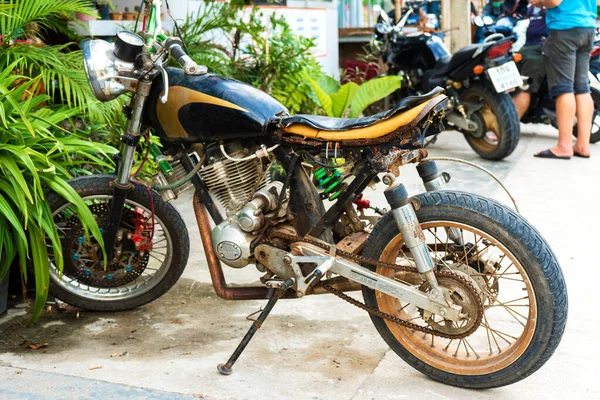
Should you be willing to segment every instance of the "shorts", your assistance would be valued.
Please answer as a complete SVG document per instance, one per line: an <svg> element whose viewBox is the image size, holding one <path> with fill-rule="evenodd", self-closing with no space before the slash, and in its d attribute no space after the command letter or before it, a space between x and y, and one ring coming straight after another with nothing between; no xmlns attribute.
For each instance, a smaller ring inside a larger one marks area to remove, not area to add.
<svg viewBox="0 0 600 400"><path fill-rule="evenodd" d="M523 57L522 61L518 64L521 75L529 77L528 83L530 85L526 91L530 93L537 93L541 86L545 77L546 73L544 65L544 57L542 51L542 44L530 45L522 47L519 52Z"/></svg>
<svg viewBox="0 0 600 400"><path fill-rule="evenodd" d="M595 28L575 28L566 30L551 30L543 46L544 60L547 75L550 94L552 98L567 93L584 94L590 92L589 79L588 75L590 56L594 40L595 32Z"/></svg>

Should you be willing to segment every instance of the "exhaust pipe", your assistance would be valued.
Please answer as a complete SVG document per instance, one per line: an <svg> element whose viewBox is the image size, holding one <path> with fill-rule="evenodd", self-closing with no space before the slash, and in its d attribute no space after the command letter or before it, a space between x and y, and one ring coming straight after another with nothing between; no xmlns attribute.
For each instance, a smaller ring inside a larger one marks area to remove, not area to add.
<svg viewBox="0 0 600 400"><path fill-rule="evenodd" d="M211 228L209 215L198 194L196 193L193 200L193 206L196 217L212 283L215 291L218 296L226 300L260 300L269 298L268 294L270 289L264 286L238 286L232 287L227 284L220 261L216 255L214 249L211 236ZM341 277L337 277L323 282L343 292L360 290L360 285ZM324 289L320 284L318 284L306 294L327 294L331 292ZM296 294L294 290L289 290L280 298L297 298Z"/></svg>

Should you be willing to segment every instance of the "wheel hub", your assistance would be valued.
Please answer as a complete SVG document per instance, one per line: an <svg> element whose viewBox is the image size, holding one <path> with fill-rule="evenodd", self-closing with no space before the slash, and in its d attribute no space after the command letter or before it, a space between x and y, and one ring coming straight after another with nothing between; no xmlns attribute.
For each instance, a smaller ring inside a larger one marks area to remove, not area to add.
<svg viewBox="0 0 600 400"><path fill-rule="evenodd" d="M450 276L437 276L438 285L448 293L449 297L455 305L462 307L461 318L458 322L454 322L437 315L432 315L428 318L423 318L430 327L440 332L453 335L458 335L470 331L480 321L479 316L479 308L480 300L461 279L455 279ZM419 289L427 294L431 289L429 282L424 282ZM421 311L422 316L425 314Z"/></svg>
<svg viewBox="0 0 600 400"><path fill-rule="evenodd" d="M142 232L138 229L140 217L133 209L124 209L121 226L118 232L119 245L114 247L114 259L105 269L99 244L92 237L90 242L86 241L84 230L76 213L68 219L66 225L68 234L63 238L63 249L65 249L65 273L85 285L102 288L109 288L120 287L137 279L144 271L148 264L150 256L149 251L139 251L135 248L137 243L128 238L142 236L150 240L150 233L146 230ZM109 203L90 205L90 210L95 217L101 231L108 226Z"/></svg>

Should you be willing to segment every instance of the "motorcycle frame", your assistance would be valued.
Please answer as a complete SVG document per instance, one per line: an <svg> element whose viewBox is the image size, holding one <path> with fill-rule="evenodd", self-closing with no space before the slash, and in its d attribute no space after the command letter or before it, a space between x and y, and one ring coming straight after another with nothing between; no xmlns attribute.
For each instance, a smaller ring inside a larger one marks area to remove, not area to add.
<svg viewBox="0 0 600 400"><path fill-rule="evenodd" d="M307 196L302 200L305 205L309 203L309 209L323 211L307 216L314 220L309 223L312 227L309 232L298 232L302 235L307 234L313 237L327 237L344 213L344 209L356 199L376 177L377 173L395 169L404 164L401 154L395 154L394 162L380 164L368 148L364 149L366 160L358 164L354 180L329 210L325 211L322 201L297 159L290 155L293 151L292 147L280 146L277 152L278 158L285 166L288 174L299 174L292 185L300 185L301 189L294 192L301 196ZM131 170L137 145L141 136L144 107L152 85L152 80L145 80L140 82L131 102L132 110L127 130L121 137L122 146L117 178L113 181L114 193L110 203L109 217L110 221L109 226L103 235L108 260L113 260L114 244L120 224L126 197L131 188ZM218 296L227 300L251 300L268 299L270 291L266 286L231 286L227 284L222 267L213 247L209 214L215 224L221 223L223 218L211 198L206 185L197 173L192 179L196 192L193 202L193 206L214 289ZM342 292L361 290L361 285L346 278L338 277L330 280L321 281L309 289L305 294L316 294L329 293L322 286L327 284ZM189 173L194 167L193 162L186 151L180 157L185 170ZM294 290L287 290L280 298L298 298ZM412 152L415 160L420 160L426 153L417 150ZM319 220L313 219L319 213ZM432 286L438 286L434 281Z"/></svg>

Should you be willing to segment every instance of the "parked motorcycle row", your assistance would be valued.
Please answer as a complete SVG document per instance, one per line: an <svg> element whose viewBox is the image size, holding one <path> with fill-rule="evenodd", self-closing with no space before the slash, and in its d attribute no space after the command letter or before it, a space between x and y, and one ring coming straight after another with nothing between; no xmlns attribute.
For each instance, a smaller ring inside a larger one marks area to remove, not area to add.
<svg viewBox="0 0 600 400"><path fill-rule="evenodd" d="M266 305L228 360L217 367L220 373L230 375L237 360L279 300L298 301L308 295L332 294L368 312L381 338L408 364L435 380L460 387L489 388L512 384L532 374L548 360L560 342L566 322L567 292L557 258L539 232L518 213L484 196L444 189L448 178L427 155L422 141L449 126L462 132L473 149L484 158L501 159L511 154L519 140L519 124L508 91L522 84L510 51L512 38L493 38L450 55L439 40L425 34L403 35L401 21L396 26L383 15L376 32L391 73L402 74L406 83L390 100L390 108L370 116L352 119L305 115L292 115L269 95L243 83L211 74L187 55L180 37L166 37L160 30L160 0L146 1L144 38L132 32L118 32L114 45L99 39L83 43L85 67L92 90L98 99L108 101L129 92L132 96L116 175L87 176L74 179L70 183L89 205L103 233L106 259L99 244L86 236L75 208L54 195L49 198L65 254L64 274L51 267L51 292L59 299L85 309L105 311L129 310L159 298L177 282L188 262L190 241L185 223L170 201L193 187L193 206L214 290L224 300L266 300ZM161 166L149 187L131 179L131 169L142 136L151 128L164 145L152 155ZM400 179L399 168L414 164L424 184L424 192L410 198ZM249 286L230 285L225 280L223 268L256 270L256 284ZM387 205L371 204L364 189L383 181ZM269 173L276 166L284 172L278 181ZM164 67L172 57L182 68ZM345 293L362 291L362 302ZM312 347L320 344L306 337Z"/></svg>
<svg viewBox="0 0 600 400"><path fill-rule="evenodd" d="M496 21L489 16L475 17L473 23L483 30L481 42L469 45L451 54L438 36L420 32L405 33L403 29L409 17L414 14L429 1L406 2L403 17L396 25L381 8L371 47L387 67L387 74L400 75L404 78L402 88L393 94L386 104L395 104L400 99L409 95L424 93L437 86L445 88L449 101L445 119L448 126L462 133L469 144L478 155L485 159L500 160L510 155L518 145L520 134L519 118L512 101L512 96L527 87L527 77L521 77L516 64L522 57L512 50L517 39L513 33L518 20L514 17L502 15ZM526 123L537 123L550 124L557 127L554 101L550 98L546 81L533 98L529 110L522 120ZM600 68L600 43L598 41L592 54L590 76L595 110L591 143L600 142L600 77L596 71ZM577 136L577 126L575 122L573 133Z"/></svg>

